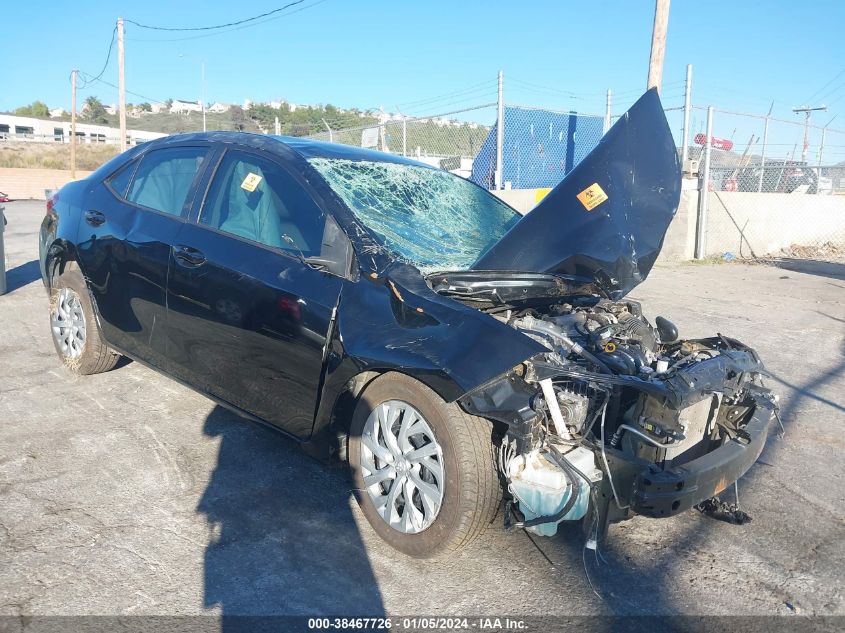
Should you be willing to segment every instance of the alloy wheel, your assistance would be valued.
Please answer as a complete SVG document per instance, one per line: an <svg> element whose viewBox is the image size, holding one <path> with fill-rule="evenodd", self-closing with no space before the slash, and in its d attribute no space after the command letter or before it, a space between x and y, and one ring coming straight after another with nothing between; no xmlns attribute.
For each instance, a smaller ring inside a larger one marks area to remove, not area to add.
<svg viewBox="0 0 845 633"><path fill-rule="evenodd" d="M52 332L55 340L62 354L69 359L77 359L83 352L86 339L86 322L84 312L78 295L70 288L64 287L59 290L58 296L50 315Z"/></svg>
<svg viewBox="0 0 845 633"><path fill-rule="evenodd" d="M365 488L378 513L385 522L399 532L410 534L422 532L434 522L442 504L445 484L442 451L431 427L419 411L404 401L389 400L376 406L366 420L361 439L361 465Z"/></svg>

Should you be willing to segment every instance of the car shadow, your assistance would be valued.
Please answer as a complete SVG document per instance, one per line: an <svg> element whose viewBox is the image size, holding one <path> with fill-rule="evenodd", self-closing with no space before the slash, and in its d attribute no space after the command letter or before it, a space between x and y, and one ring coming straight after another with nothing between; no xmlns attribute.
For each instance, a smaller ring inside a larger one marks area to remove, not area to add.
<svg viewBox="0 0 845 633"><path fill-rule="evenodd" d="M32 260L6 271L7 293L12 292L29 284L41 278L40 267L38 260Z"/></svg>
<svg viewBox="0 0 845 633"><path fill-rule="evenodd" d="M382 598L351 510L350 482L345 470L330 467L306 456L296 444L272 430L249 423L218 405L208 415L203 430L207 436L220 438L217 464L196 510L207 518L211 538L204 554L204 608L219 608L223 616L223 630L238 628L239 618L228 616L313 615L337 614L379 617L385 615Z"/></svg>
<svg viewBox="0 0 845 633"><path fill-rule="evenodd" d="M777 258L771 260L771 264L776 267L795 272L812 275L820 276L845 281L845 263L839 262L792 258Z"/></svg>

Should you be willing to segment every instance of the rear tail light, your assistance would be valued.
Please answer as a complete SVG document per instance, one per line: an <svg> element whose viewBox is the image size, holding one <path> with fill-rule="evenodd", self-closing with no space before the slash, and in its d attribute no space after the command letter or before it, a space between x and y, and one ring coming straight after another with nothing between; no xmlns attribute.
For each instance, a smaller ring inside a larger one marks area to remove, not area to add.
<svg viewBox="0 0 845 633"><path fill-rule="evenodd" d="M56 211L55 208L59 200L59 196L58 191L47 198L46 205L47 215L56 215Z"/></svg>

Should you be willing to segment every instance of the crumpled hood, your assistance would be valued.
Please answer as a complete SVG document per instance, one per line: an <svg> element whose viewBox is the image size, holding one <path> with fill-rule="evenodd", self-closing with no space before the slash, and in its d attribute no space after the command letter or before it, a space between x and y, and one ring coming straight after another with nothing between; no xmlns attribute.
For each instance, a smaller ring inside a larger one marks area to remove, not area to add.
<svg viewBox="0 0 845 633"><path fill-rule="evenodd" d="M665 234L678 206L681 189L681 173L677 151L657 91L653 89L645 93L607 132L596 147L529 213L472 265L472 270L520 271L557 274L594 283L613 299L621 298L646 278L659 254Z"/></svg>

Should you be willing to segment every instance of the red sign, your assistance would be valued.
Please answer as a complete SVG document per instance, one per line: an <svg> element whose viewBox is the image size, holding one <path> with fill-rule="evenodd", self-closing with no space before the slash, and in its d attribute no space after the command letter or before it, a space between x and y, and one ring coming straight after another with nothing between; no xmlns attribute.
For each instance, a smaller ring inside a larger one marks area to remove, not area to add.
<svg viewBox="0 0 845 633"><path fill-rule="evenodd" d="M711 137L711 147L725 151L730 151L733 147L733 141L726 139L722 139L715 137ZM702 146L706 144L706 135L702 133L697 133L694 138L695 143Z"/></svg>

